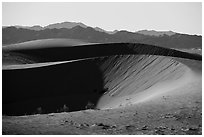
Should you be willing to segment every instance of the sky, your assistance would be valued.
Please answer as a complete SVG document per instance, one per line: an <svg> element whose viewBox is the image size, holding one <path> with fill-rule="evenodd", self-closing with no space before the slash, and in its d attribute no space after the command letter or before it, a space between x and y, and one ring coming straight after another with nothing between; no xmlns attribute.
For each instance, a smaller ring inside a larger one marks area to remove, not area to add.
<svg viewBox="0 0 204 137"><path fill-rule="evenodd" d="M120 2L94 3L84 2L86 3L79 2L81 3L62 2L57 3L51 2L40 2L36 3L32 2L24 3L26 2L3 2L2 7L2 25L5 26L18 25L29 26L38 25L45 26L49 24L63 22L67 21L72 22L81 22L89 26L94 27L99 27L106 30L110 31L117 30L126 30L134 32L140 30L148 29L147 30L167 31L169 30L181 33L190 34L195 35L193 34L202 35L202 2L170 2L166 2L162 3L154 2L153 3L147 2L142 3L136 2Z"/></svg>

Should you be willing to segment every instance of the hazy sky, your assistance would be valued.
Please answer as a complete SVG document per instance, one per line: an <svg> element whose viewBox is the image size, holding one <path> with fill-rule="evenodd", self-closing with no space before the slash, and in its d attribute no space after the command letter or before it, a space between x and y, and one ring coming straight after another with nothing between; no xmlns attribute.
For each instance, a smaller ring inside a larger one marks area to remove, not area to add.
<svg viewBox="0 0 204 137"><path fill-rule="evenodd" d="M6 3L4 2L2 6L2 17L3 21L2 24L3 26L12 25L26 25L30 26L35 25L39 25L44 26L53 23L57 23L66 21L75 22L81 22L89 26L95 27L97 26L102 28L106 30L113 30L117 29L120 30L137 31L142 29L157 30L172 30L172 31L190 34L202 34L202 6L201 2L199 3L165 3L112 3L50 3L30 3Z"/></svg>

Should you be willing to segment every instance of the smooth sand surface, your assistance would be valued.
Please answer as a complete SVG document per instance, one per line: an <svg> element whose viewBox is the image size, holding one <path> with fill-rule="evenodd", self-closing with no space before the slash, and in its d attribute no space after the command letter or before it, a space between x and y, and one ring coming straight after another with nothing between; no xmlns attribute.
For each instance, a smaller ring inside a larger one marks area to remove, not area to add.
<svg viewBox="0 0 204 137"><path fill-rule="evenodd" d="M103 65L103 69L107 71L105 77L107 81L105 86L107 86L110 91L105 94L100 100L97 107L101 109L106 109L122 107L152 100L160 101L157 98L160 96L164 96L170 93L173 95L173 93L179 93L184 96L189 94L190 90L186 90L186 92L182 92L185 88L187 86L191 85L191 89L193 88L197 89L202 87L201 84L194 86L196 85L192 83L201 83L201 62L197 61L183 59L177 59L186 64L183 64L173 59L167 57L163 57L153 56L147 57L146 56L142 57L133 57L132 60L136 61L135 65L132 65L132 72L130 66L124 66L128 63L127 58L122 61L122 63L118 61L118 65L120 63L122 70L118 71L108 64L105 68ZM128 62L132 59L128 58ZM179 94L175 94L176 97Z"/></svg>
<svg viewBox="0 0 204 137"><path fill-rule="evenodd" d="M82 40L68 39L56 38L54 39L48 39L36 40L20 43L7 45L2 47L3 50L17 50L34 49L50 48L53 47L64 47L73 46L88 45L93 43L86 42L80 41Z"/></svg>

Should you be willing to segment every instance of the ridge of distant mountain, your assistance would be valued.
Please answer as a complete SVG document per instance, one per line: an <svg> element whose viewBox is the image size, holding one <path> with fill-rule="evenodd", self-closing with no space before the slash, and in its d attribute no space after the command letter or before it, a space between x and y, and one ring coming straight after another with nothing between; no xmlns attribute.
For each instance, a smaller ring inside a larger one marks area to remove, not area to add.
<svg viewBox="0 0 204 137"><path fill-rule="evenodd" d="M20 28L22 28L27 29L39 31L39 30L50 29L56 29L54 28L58 29L65 28L70 29L77 26L80 26L84 28L91 27L89 26L88 26L80 22L64 22L60 23L55 23L48 25L44 27L38 25L30 26L32 27L27 26L23 26L17 25L13 27ZM97 27L94 28L96 31L103 32L110 34L113 34L117 32L117 30L111 31L107 31L101 28ZM11 27L13 26L4 26L1 28Z"/></svg>
<svg viewBox="0 0 204 137"><path fill-rule="evenodd" d="M29 27L30 26L25 26L15 25L14 27L18 28L22 28L26 29L40 31L38 30L51 29L58 29L65 28L70 29L77 26L81 26L82 28L86 28L91 26L88 26L80 22L63 22L61 23L56 23L50 24L44 27L37 25L36 25ZM113 34L117 32L117 30L111 31L107 31L101 28L97 27L94 28L96 31L103 32L110 34ZM11 26L3 26L2 28L13 27Z"/></svg>
<svg viewBox="0 0 204 137"><path fill-rule="evenodd" d="M141 30L136 32L137 33L146 35L155 36L161 36L166 35L171 36L177 33L173 32L174 31L162 31L148 30Z"/></svg>
<svg viewBox="0 0 204 137"><path fill-rule="evenodd" d="M35 25L30 27L31 26L24 26L16 25L12 27L27 29L32 30L34 30L38 31L43 29L44 28L39 25ZM13 26L3 26L3 28L11 27Z"/></svg>
<svg viewBox="0 0 204 137"><path fill-rule="evenodd" d="M70 29L77 26L80 26L84 28L87 28L88 26L80 22L63 22L61 23L57 23L51 24L47 26L44 27L44 29L49 28L50 29L54 29L54 28L58 29L65 28Z"/></svg>
<svg viewBox="0 0 204 137"><path fill-rule="evenodd" d="M33 26L28 28L32 30L37 30L38 31L43 29L44 28L38 25Z"/></svg>
<svg viewBox="0 0 204 137"><path fill-rule="evenodd" d="M92 43L103 43L124 42L130 42L148 44L164 47L171 48L175 48L179 49L184 48L202 48L202 36L192 35L182 34L176 33L173 35L164 35L156 36L146 35L135 32L129 32L125 30L119 31L116 32L112 34L108 34L107 32L99 31L98 31L94 28L88 26L85 28L81 26L78 25L70 29L66 28L55 29L57 28L51 29L46 29L38 30L38 31L25 28L9 27L3 28L2 31L2 41L3 45L28 41L40 39L61 38L77 39ZM38 27L35 27L40 29L39 25Z"/></svg>
<svg viewBox="0 0 204 137"><path fill-rule="evenodd" d="M13 27L20 28L22 28L27 29L39 31L39 30L50 29L58 29L65 28L70 29L77 26L81 26L82 28L86 28L91 26L88 26L80 22L62 22L60 23L56 23L50 24L44 27L38 25L30 26L32 27L27 26L23 26L17 25ZM161 36L166 35L171 36L177 33L173 32L174 31L163 31L147 30L141 30L134 33L144 34L142 35L157 36ZM117 30L111 31L107 31L103 29L98 27L94 27L95 30L100 32L104 32L108 34L114 34L119 31ZM3 26L3 28L9 27L7 26Z"/></svg>
<svg viewBox="0 0 204 137"><path fill-rule="evenodd" d="M114 34L119 31L117 30L111 31L107 31L98 27L93 28L97 31L102 32L104 32L110 34Z"/></svg>

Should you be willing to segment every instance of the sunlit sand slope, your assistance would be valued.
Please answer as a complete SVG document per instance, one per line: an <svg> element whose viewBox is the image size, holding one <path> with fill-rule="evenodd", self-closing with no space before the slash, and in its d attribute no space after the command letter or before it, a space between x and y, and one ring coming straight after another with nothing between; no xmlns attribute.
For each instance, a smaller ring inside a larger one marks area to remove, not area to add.
<svg viewBox="0 0 204 137"><path fill-rule="evenodd" d="M90 44L92 43L81 41L82 40L70 39L57 38L53 39L44 39L29 41L21 43L7 45L3 46L3 49L6 50L20 50L33 49L37 49L48 48L57 47L55 46L60 47L74 46L85 45Z"/></svg>
<svg viewBox="0 0 204 137"><path fill-rule="evenodd" d="M128 55L126 56L119 56L107 57L101 65L101 70L103 70L105 85L104 85L107 90L106 94L101 98L99 102L97 107L103 109L120 107L134 104L150 100L156 97L156 96L165 95L165 93L175 90L178 92L187 85L191 84L191 83L196 81L201 80L201 66L201 62L193 60L180 59L181 62L175 61L179 59L169 57L150 55L136 55L134 56ZM192 64L194 62L199 63L190 67L186 65ZM193 71L197 69L197 72ZM182 64L182 62L186 64Z"/></svg>

